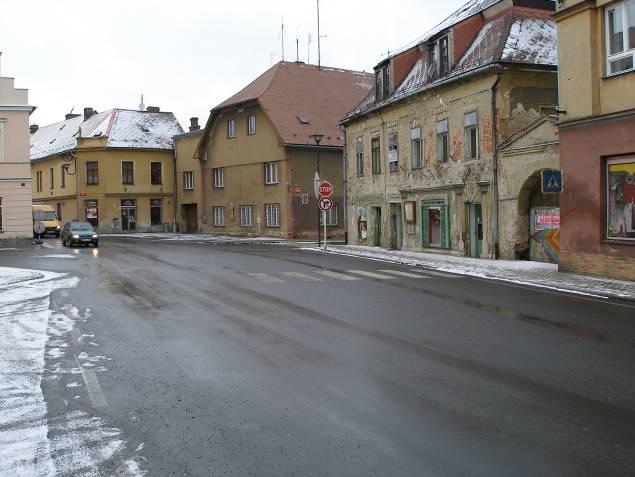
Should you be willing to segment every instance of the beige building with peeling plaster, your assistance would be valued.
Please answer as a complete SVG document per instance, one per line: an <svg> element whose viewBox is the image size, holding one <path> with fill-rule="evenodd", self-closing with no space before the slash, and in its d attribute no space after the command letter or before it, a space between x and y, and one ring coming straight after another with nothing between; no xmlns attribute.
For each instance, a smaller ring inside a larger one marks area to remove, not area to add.
<svg viewBox="0 0 635 477"><path fill-rule="evenodd" d="M14 78L0 77L0 241L10 241L31 240L33 232L31 204L32 200L31 179L29 155L29 116L35 108L28 105L28 90L15 88Z"/></svg>
<svg viewBox="0 0 635 477"><path fill-rule="evenodd" d="M557 100L557 47L555 25L550 19L554 4L546 1L523 2L490 0L461 9L410 46L377 65L375 90L343 120L347 143L347 178L348 237L351 243L487 258L527 258L551 260L539 247L532 253L530 222L532 215L531 205L553 208L553 198L543 197L534 179L542 168L558 168L557 133L548 115L554 113Z"/></svg>

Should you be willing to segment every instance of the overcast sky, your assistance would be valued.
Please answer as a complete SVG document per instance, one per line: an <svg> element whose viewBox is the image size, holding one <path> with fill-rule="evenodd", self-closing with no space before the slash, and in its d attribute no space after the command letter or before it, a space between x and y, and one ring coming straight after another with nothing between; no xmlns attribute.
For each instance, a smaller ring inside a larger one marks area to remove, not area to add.
<svg viewBox="0 0 635 477"><path fill-rule="evenodd" d="M191 116L197 116L204 124L212 107L241 89L281 58L281 24L284 17L285 33L285 59L294 61L296 57L296 36L299 40L300 60L317 64L317 27L316 0L242 0L227 1L203 0L110 0L106 2L88 2L84 0L2 0L0 26L1 74L16 78L16 86L29 89L30 103L38 107L30 122L44 125L59 121L73 108L80 113L86 105L101 111L114 107L137 109L142 92L147 105L159 106L164 111L173 111L186 130ZM321 0L322 65L370 71L388 50L395 50L415 39L456 10L465 0L447 0L438 3L427 0ZM308 34L314 40L308 49Z"/></svg>

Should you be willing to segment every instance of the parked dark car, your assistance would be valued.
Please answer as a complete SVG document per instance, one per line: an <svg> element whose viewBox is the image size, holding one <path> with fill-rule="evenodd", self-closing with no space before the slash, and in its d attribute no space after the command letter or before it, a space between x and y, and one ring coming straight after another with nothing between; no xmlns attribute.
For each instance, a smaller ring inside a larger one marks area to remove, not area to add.
<svg viewBox="0 0 635 477"><path fill-rule="evenodd" d="M75 245L87 245L91 244L95 247L98 247L99 238L97 233L94 230L91 224L87 222L77 221L70 221L65 224L62 230L61 236L63 245L71 247Z"/></svg>

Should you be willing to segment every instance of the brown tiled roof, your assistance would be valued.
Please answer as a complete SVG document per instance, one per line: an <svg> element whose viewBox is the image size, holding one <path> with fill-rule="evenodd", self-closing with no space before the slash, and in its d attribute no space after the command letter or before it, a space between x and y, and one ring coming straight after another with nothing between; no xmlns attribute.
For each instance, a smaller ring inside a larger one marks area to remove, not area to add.
<svg viewBox="0 0 635 477"><path fill-rule="evenodd" d="M310 135L318 133L324 135L321 146L343 146L338 121L344 114L352 109L366 96L373 85L374 79L372 74L326 67L319 69L316 65L288 62L279 62L239 92L214 108L211 117L222 110L256 100L263 110L267 114L285 145L315 145ZM309 124L301 124L297 116L302 116L309 120Z"/></svg>

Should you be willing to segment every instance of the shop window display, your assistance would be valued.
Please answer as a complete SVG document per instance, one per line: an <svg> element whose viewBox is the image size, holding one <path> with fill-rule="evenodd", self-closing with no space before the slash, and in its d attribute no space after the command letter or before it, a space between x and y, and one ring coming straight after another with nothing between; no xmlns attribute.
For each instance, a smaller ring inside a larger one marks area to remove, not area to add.
<svg viewBox="0 0 635 477"><path fill-rule="evenodd" d="M608 161L607 168L607 234L608 238L630 239L635 241L635 158L628 159L612 159Z"/></svg>

